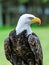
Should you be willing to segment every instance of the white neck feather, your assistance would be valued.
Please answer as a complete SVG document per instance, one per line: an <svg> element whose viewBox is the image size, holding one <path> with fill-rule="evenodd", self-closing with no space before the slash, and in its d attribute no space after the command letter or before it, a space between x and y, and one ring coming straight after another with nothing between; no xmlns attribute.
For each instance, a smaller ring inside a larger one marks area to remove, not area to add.
<svg viewBox="0 0 49 65"><path fill-rule="evenodd" d="M22 31L27 30L27 35L31 34L32 32L29 24L22 25L20 24L21 25L18 24L16 28L16 33L17 35L22 32Z"/></svg>

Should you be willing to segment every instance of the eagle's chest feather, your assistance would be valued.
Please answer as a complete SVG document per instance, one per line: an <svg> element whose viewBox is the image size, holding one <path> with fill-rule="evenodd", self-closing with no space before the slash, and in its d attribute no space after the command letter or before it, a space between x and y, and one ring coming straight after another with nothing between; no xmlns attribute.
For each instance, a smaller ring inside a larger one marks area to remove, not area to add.
<svg viewBox="0 0 49 65"><path fill-rule="evenodd" d="M13 48L12 46L13 51L17 54L15 55L23 56L27 56L27 54L31 52L29 48L28 39L28 38L22 35L21 35L17 37L13 40L15 42L12 44Z"/></svg>

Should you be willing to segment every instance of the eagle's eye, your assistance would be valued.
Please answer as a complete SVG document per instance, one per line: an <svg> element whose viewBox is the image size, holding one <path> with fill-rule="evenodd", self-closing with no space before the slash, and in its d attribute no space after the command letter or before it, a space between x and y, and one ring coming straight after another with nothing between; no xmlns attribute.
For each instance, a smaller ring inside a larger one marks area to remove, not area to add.
<svg viewBox="0 0 49 65"><path fill-rule="evenodd" d="M27 17L31 20L35 18L32 17Z"/></svg>

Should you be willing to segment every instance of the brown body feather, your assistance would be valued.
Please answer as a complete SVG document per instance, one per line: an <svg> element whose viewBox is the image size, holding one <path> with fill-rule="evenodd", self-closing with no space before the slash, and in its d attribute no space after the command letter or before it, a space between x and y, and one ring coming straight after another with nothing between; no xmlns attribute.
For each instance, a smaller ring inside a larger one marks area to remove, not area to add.
<svg viewBox="0 0 49 65"><path fill-rule="evenodd" d="M5 54L8 60L14 65L22 65L22 60L28 65L42 65L43 57L42 50L39 39L38 39L37 35L36 35L33 33L27 36L27 31L25 30L18 35L16 35L16 31L14 29L11 33L10 31L9 38L6 39L4 43L5 43L4 46L5 50Z"/></svg>

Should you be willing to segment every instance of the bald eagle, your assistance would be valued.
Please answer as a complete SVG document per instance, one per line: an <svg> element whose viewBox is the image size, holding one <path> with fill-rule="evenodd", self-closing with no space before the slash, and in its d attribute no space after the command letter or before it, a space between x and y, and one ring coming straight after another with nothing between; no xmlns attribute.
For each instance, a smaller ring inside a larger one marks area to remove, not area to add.
<svg viewBox="0 0 49 65"><path fill-rule="evenodd" d="M12 30L9 35L8 38L7 37L4 41L4 45L5 55L8 61L9 60L12 64L13 65L22 65L22 61L25 63L23 64L30 65L42 65L43 63L43 56L42 49L38 36L33 32L32 31L30 27L31 24L36 22L40 24L41 24L41 20L33 15L31 14L24 14L19 18L18 23L16 27L16 29Z"/></svg>

